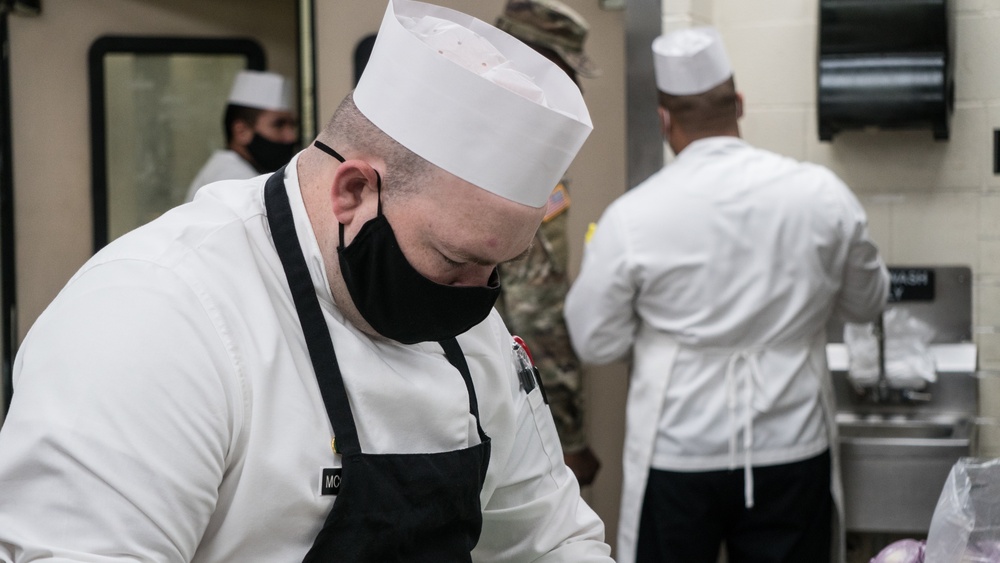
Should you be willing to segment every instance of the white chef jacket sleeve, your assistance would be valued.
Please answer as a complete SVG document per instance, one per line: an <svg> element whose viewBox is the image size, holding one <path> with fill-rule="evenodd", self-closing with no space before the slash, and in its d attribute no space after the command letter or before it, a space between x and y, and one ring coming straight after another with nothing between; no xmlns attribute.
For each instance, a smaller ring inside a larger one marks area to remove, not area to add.
<svg viewBox="0 0 1000 563"><path fill-rule="evenodd" d="M838 196L844 219L842 224L848 247L841 288L835 304L835 314L849 322L868 322L876 318L886 305L889 289L889 274L875 244L869 236L866 214L861 204L848 187L831 173L829 173Z"/></svg>
<svg viewBox="0 0 1000 563"><path fill-rule="evenodd" d="M581 498L578 484L573 474L564 463L560 441L548 406L544 403L539 386L527 393L521 388L513 368L513 356L508 353L501 364L506 368L501 393L509 393L512 400L490 421L484 423L495 429L506 429L492 435L491 471L500 476L495 483L488 481L484 487L483 530L472 558L478 563L505 563L515 561L542 563L612 563L610 548L604 541L604 526L601 520ZM498 341L509 352L511 340L498 315L494 314ZM480 394L480 400L489 400Z"/></svg>
<svg viewBox="0 0 1000 563"><path fill-rule="evenodd" d="M613 204L600 220L590 240L586 245L580 273L567 294L564 311L572 344L579 357L585 362L601 364L616 361L626 355L632 347L640 321L634 306L638 285L630 256L627 233L623 220Z"/></svg>
<svg viewBox="0 0 1000 563"><path fill-rule="evenodd" d="M241 399L236 377L219 336L193 292L169 271L138 261L118 261L88 269L71 281L33 326L16 358L13 403L0 435L0 561L147 561L174 562L191 561L216 502L233 436L238 433Z"/></svg>

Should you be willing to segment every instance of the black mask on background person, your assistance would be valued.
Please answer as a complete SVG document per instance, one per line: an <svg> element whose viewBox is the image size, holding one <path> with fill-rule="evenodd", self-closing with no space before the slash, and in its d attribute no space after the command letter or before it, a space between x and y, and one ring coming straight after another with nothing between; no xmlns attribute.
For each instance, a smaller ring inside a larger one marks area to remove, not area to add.
<svg viewBox="0 0 1000 563"><path fill-rule="evenodd" d="M359 312L372 328L381 335L404 344L445 340L458 336L483 321L490 313L500 293L499 275L495 267L487 286L475 287L446 285L437 283L425 277L412 267L400 248L391 226L382 212L380 195L382 179L376 170L379 199L377 216L364 224L350 245L345 247L343 237L344 225L340 224L338 252L341 273L351 298ZM314 145L343 162L344 158L322 142L316 141Z"/></svg>
<svg viewBox="0 0 1000 563"><path fill-rule="evenodd" d="M273 172L287 163L295 153L295 143L280 143L269 140L263 137L258 133L254 132L254 136L246 148L248 152L254 161L253 164L258 173L268 173Z"/></svg>

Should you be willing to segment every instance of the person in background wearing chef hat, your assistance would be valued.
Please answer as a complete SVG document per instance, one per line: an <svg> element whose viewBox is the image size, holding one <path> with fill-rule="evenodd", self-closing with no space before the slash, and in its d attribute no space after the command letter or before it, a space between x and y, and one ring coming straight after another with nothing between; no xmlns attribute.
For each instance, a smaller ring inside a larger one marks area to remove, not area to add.
<svg viewBox="0 0 1000 563"><path fill-rule="evenodd" d="M573 471L582 487L592 483L601 464L589 447L584 424L585 411L582 369L570 343L563 315L563 304L568 286L568 257L567 224L570 199L567 187L569 183L564 177L550 194L546 212L529 253L523 260L501 265L502 291L496 307L511 332L524 338L538 367L560 438L566 463ZM589 28L587 22L575 11L557 0L509 0L496 26L520 39L560 67L576 82L578 76L596 78L601 72L583 50Z"/></svg>
<svg viewBox="0 0 1000 563"><path fill-rule="evenodd" d="M222 180L243 180L261 174L273 172L288 162L295 152L295 146L298 139L298 121L292 105L291 82L280 74L269 72L244 70L239 72L233 82L223 120L223 127L226 139L226 148L215 151L200 170L190 185L185 201L192 201L197 190L210 183Z"/></svg>
<svg viewBox="0 0 1000 563"><path fill-rule="evenodd" d="M724 541L729 563L842 561L844 536L831 530L839 501L833 395L825 354L825 326L832 313L857 323L874 320L887 302L888 272L869 236L864 210L852 192L829 170L752 147L741 138L738 123L744 109L721 38L713 28L697 28L666 34L653 42L660 126L677 159L608 206L586 246L581 272L567 296L565 313L574 347L585 362L604 363L632 354L632 369L627 407L623 490L616 558L619 562L715 563Z"/></svg>
<svg viewBox="0 0 1000 563"><path fill-rule="evenodd" d="M0 561L7 563L47 558L63 561L364 562L394 561L611 563L602 522L581 498L578 483L563 461L557 433L532 365L492 307L501 289L496 265L525 254L544 215L549 195L593 127L578 87L544 57L511 36L460 12L410 0L390 0L364 75L316 139L274 174L208 185L195 200L108 244L79 271L30 330L15 361L13 402L0 437Z"/></svg>

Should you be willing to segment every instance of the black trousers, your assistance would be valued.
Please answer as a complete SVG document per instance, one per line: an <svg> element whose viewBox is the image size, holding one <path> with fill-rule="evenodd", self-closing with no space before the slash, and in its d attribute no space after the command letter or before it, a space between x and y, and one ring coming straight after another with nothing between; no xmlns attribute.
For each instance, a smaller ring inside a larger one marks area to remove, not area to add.
<svg viewBox="0 0 1000 563"><path fill-rule="evenodd" d="M833 504L830 492L830 455L828 451L816 457L796 463L753 468L755 506L749 510L745 506L743 469L702 472L650 471L642 509L637 544L637 563L716 563L722 542L726 545L728 563L826 563L830 561Z"/></svg>

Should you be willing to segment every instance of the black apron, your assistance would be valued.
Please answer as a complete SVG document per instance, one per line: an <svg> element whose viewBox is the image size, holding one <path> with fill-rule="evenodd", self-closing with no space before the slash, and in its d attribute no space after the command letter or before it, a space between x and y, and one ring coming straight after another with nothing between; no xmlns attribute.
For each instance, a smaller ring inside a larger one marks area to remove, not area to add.
<svg viewBox="0 0 1000 563"><path fill-rule="evenodd" d="M336 451L342 455L341 483L333 508L303 563L348 562L424 562L443 563L472 561L470 553L478 541L482 525L480 494L487 470L490 453L490 440L480 425L477 400L470 373L462 350L454 338L440 342L448 361L460 372L468 391L471 414L475 417L481 444L460 450L427 454L366 454L361 451L355 424L332 342L295 230L293 218L284 184L283 167L266 180L265 203L270 230L287 278L328 415L334 430Z"/></svg>

